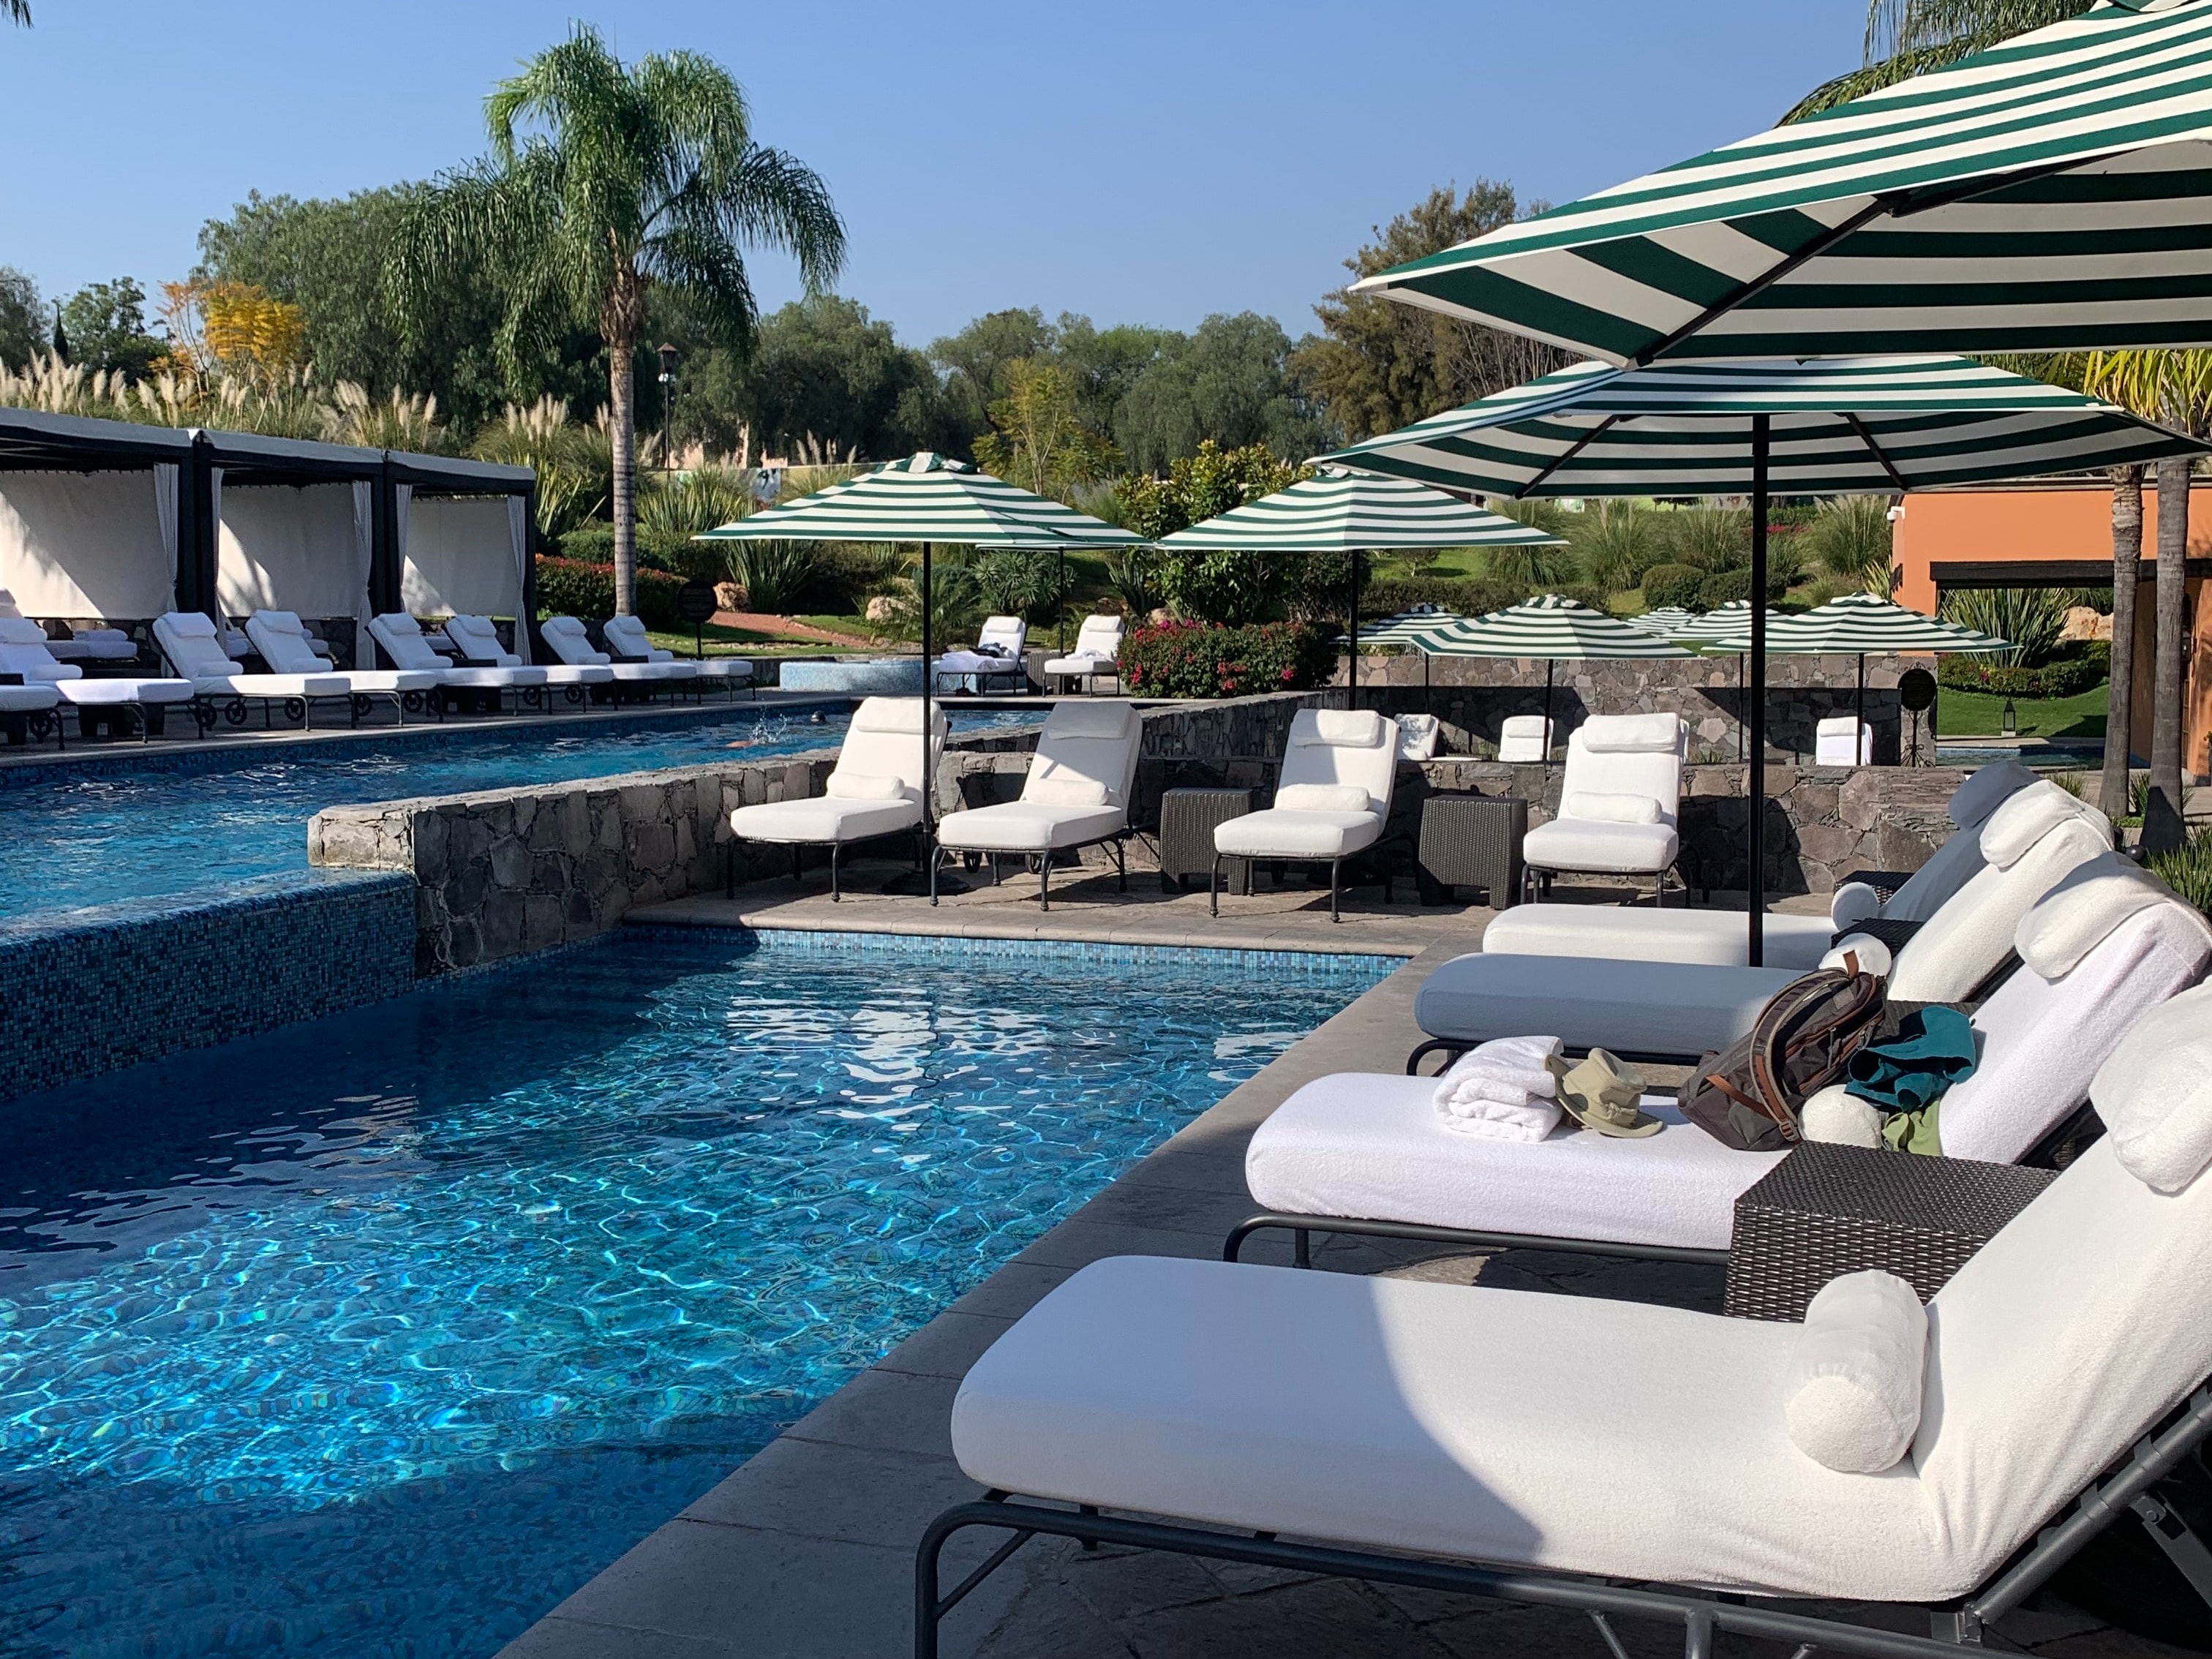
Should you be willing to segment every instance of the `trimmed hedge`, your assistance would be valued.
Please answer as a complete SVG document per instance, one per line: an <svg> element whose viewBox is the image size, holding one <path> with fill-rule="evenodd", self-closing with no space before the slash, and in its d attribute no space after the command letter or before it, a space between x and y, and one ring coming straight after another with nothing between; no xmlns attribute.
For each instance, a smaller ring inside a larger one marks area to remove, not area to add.
<svg viewBox="0 0 2212 1659"><path fill-rule="evenodd" d="M1966 656L1947 656L1939 665L1938 684L1951 689L2014 698L2052 700L2074 696L2091 690L2109 678L2109 659L2086 654L2081 657L2055 659L2033 669L1990 665Z"/></svg>
<svg viewBox="0 0 2212 1659"><path fill-rule="evenodd" d="M1655 565L1645 571L1640 586L1646 608L1657 609L1670 607L1694 610L1699 607L1703 584L1708 574L1694 567L1672 562Z"/></svg>
<svg viewBox="0 0 2212 1659"><path fill-rule="evenodd" d="M1139 628L1126 638L1118 661L1122 684L1130 694L1146 696L1204 698L1315 689L1334 676L1338 655L1332 631L1309 623L1261 623L1238 628L1173 622L1163 626Z"/></svg>
<svg viewBox="0 0 2212 1659"><path fill-rule="evenodd" d="M538 616L569 615L586 621L603 621L615 614L615 573L613 565L581 562L566 558L539 556L535 563L535 590ZM672 574L641 566L637 570L636 610L647 629L665 632L684 631L676 601L683 580Z"/></svg>

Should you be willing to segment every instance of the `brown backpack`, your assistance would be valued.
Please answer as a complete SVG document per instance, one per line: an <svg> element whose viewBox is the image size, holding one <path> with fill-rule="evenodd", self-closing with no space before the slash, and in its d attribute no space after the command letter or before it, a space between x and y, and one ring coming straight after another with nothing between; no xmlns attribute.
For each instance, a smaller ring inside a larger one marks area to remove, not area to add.
<svg viewBox="0 0 2212 1659"><path fill-rule="evenodd" d="M1794 981L1776 995L1761 1012L1751 1033L1723 1052L1708 1052L1680 1091L1680 1106L1687 1118L1732 1148L1762 1152L1787 1150L1801 1140L1798 1112L1808 1097L1843 1077L1847 1061L1878 1031L1885 1008L1883 981L1858 970L1853 956L1845 969L1818 970Z"/></svg>

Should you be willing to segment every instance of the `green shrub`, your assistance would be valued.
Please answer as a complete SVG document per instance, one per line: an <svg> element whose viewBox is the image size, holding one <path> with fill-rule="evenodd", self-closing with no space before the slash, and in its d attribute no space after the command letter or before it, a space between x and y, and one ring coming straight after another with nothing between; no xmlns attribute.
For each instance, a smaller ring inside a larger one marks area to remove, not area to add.
<svg viewBox="0 0 2212 1659"><path fill-rule="evenodd" d="M820 561L813 544L799 542L734 540L720 544L727 549L724 567L730 579L745 586L747 606L755 612L787 616L799 613L820 586Z"/></svg>
<svg viewBox="0 0 2212 1659"><path fill-rule="evenodd" d="M1747 599L1751 593L1751 574L1748 567L1709 574L1701 579L1698 589L1698 608L1709 611L1738 600ZM1786 570L1773 563L1769 568L1766 597L1770 602L1782 599L1787 592L1794 570Z"/></svg>
<svg viewBox="0 0 2212 1659"><path fill-rule="evenodd" d="M1435 607L1462 616L1480 615L1520 601L1528 595L1509 585L1488 579L1421 577L1383 580L1365 585L1361 596L1362 617L1382 617L1423 606Z"/></svg>
<svg viewBox="0 0 2212 1659"><path fill-rule="evenodd" d="M568 528L554 544L554 550L561 558L581 563L612 565L614 548L613 525L604 520L587 520Z"/></svg>
<svg viewBox="0 0 2212 1659"><path fill-rule="evenodd" d="M1951 689L2014 698L2048 700L2071 697L2093 690L2109 678L2109 653L2102 659L2087 654L2057 659L2034 668L2011 666L1970 656L1949 656L1942 659L1938 671L1939 684Z"/></svg>
<svg viewBox="0 0 2212 1659"><path fill-rule="evenodd" d="M1339 657L1330 631L1309 623L1280 623L1233 628L1182 623L1137 629L1126 638L1118 662L1122 684L1137 696L1205 698L1313 689L1333 677Z"/></svg>
<svg viewBox="0 0 2212 1659"><path fill-rule="evenodd" d="M1689 565L1670 562L1653 566L1645 571L1641 586L1647 609L1660 609L1673 606L1695 610L1699 605L1702 586L1706 579L1706 573Z"/></svg>
<svg viewBox="0 0 2212 1659"><path fill-rule="evenodd" d="M2185 901L2204 913L2212 914L2212 830L2198 830L2181 848L2150 855L2149 866Z"/></svg>
<svg viewBox="0 0 2212 1659"><path fill-rule="evenodd" d="M538 617L567 615L587 621L602 621L614 614L615 574L612 564L586 563L568 558L539 556L535 565L535 590ZM637 573L637 615L655 631L681 631L684 628L676 603L682 580L672 574L641 567Z"/></svg>

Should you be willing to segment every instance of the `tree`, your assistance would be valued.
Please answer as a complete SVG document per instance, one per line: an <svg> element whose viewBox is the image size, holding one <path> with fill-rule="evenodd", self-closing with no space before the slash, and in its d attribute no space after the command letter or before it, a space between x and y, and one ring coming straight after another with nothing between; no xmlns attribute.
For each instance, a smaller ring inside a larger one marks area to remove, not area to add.
<svg viewBox="0 0 2212 1659"><path fill-rule="evenodd" d="M977 438L974 445L975 461L983 469L1036 495L1064 498L1077 487L1113 476L1122 461L1113 444L1083 425L1072 379L1052 363L1020 359L1006 366L1007 394L988 405L993 430Z"/></svg>
<svg viewBox="0 0 2212 1659"><path fill-rule="evenodd" d="M2068 20L2088 10L2095 0L1869 0L1863 66L1831 80L1809 94L1782 118L1787 125L1850 100L1942 67L1966 55L1989 48L2012 36Z"/></svg>
<svg viewBox="0 0 2212 1659"><path fill-rule="evenodd" d="M606 347L613 463L612 496L617 611L634 614L635 595L635 346L655 289L676 293L720 344L749 350L758 319L743 249L765 246L794 255L809 291L819 291L843 264L845 232L821 178L786 153L756 143L744 94L724 68L697 54L677 51L623 64L593 29L581 25L495 88L485 106L492 155L441 179L409 215L391 264L405 322L418 319L427 281L459 259L483 259L502 270L510 283L495 341L511 374L519 370L529 349L574 325L593 325Z"/></svg>
<svg viewBox="0 0 2212 1659"><path fill-rule="evenodd" d="M1292 343L1275 319L1248 312L1207 316L1194 335L1162 334L1154 357L1133 377L1113 416L1112 431L1136 469L1151 472L1195 453L1200 442L1209 440L1226 450L1261 444L1283 460L1299 461L1327 446L1328 432L1291 370Z"/></svg>
<svg viewBox="0 0 2212 1659"><path fill-rule="evenodd" d="M0 266L0 368L19 372L44 349L40 337L44 311L35 284L28 276L11 267Z"/></svg>
<svg viewBox="0 0 2212 1659"><path fill-rule="evenodd" d="M1384 432L1548 373L1567 362L1566 355L1549 344L1372 296L1339 290L1315 307L1327 337L1300 347L1297 369L1330 419L1354 440ZM1480 179L1462 196L1452 186L1439 187L1415 208L1374 230L1375 240L1345 264L1357 279L1453 246L1497 228L1520 216L1511 185Z"/></svg>
<svg viewBox="0 0 2212 1659"><path fill-rule="evenodd" d="M14 22L19 26L27 27L31 26L32 15L27 0L0 0L0 13L3 13Z"/></svg>
<svg viewBox="0 0 2212 1659"><path fill-rule="evenodd" d="M954 410L971 434L986 428L989 404L1008 394L1007 368L1013 362L1049 360L1058 349L1060 331L1045 321L1041 309L1006 309L979 317L955 335L938 339L929 349L930 356L945 374L945 391Z"/></svg>
<svg viewBox="0 0 2212 1659"><path fill-rule="evenodd" d="M140 379L168 349L149 333L144 313L145 292L135 280L125 276L82 288L62 306L62 322L70 342L71 360L94 369L119 373L132 380Z"/></svg>
<svg viewBox="0 0 2212 1659"><path fill-rule="evenodd" d="M1280 490L1306 475L1304 469L1283 463L1261 445L1226 451L1207 440L1194 455L1172 463L1165 478L1128 477L1117 486L1126 527L1152 541ZM1218 551L1162 552L1141 574L1179 615L1237 626L1267 617L1308 583L1304 561L1295 556Z"/></svg>

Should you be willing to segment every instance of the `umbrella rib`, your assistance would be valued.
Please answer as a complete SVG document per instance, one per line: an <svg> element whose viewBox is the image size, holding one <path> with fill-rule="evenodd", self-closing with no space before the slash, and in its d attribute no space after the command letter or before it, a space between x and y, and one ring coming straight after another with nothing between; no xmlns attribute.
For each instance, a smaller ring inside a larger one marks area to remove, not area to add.
<svg viewBox="0 0 2212 1659"><path fill-rule="evenodd" d="M2021 169L1992 178L1984 176L1960 180L1949 185L1895 191L1877 198L1890 216L1903 219L1986 197L2014 186L2062 174L2111 160L2128 151L2117 149L2094 156L2079 156Z"/></svg>
<svg viewBox="0 0 2212 1659"><path fill-rule="evenodd" d="M1910 487L1899 469L1881 447L1861 416L1853 412L1845 411L1844 417L1900 493L1909 491Z"/></svg>
<svg viewBox="0 0 2212 1659"><path fill-rule="evenodd" d="M1570 462L1616 425L1634 417L1618 414L1607 416L1585 435L1548 463L1515 495L1524 499L1528 492L1539 488L1557 471Z"/></svg>
<svg viewBox="0 0 2212 1659"><path fill-rule="evenodd" d="M1753 278L1629 360L1637 368L1649 368L1654 361L1728 313L1747 302L1770 286L1822 254L1872 220L1891 210L1878 197L1864 207Z"/></svg>

